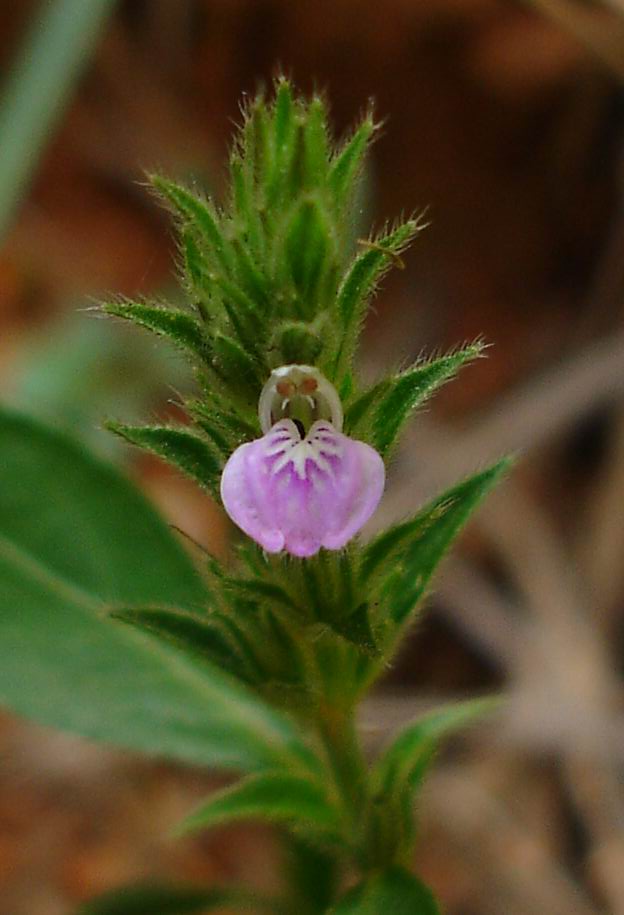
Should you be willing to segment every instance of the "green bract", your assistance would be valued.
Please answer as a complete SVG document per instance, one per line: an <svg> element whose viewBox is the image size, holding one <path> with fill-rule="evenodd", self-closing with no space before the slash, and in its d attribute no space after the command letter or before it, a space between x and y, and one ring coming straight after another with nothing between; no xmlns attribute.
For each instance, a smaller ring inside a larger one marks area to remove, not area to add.
<svg viewBox="0 0 624 915"><path fill-rule="evenodd" d="M404 631L414 619L436 567L473 511L508 466L505 460L470 477L364 546L354 539L345 549L302 560L267 553L243 539L227 564L206 556L196 567L157 515L127 482L69 441L26 418L0 412L0 699L15 710L39 721L127 747L235 770L244 777L210 798L181 825L182 830L204 829L247 816L280 823L288 850L284 892L276 900L234 890L132 887L83 908L94 915L201 912L229 905L243 910L299 915L439 912L431 893L404 869L413 845L412 803L441 737L486 709L479 703L445 709L410 725L370 768L364 761L354 727L355 706L393 657ZM280 365L314 366L336 387L344 404L344 433L372 445L387 462L410 416L433 392L483 351L478 342L439 358L416 363L363 389L354 368L354 354L370 300L380 281L421 228L412 218L361 241L355 238L358 180L376 127L369 112L346 141L336 145L329 132L324 100L297 98L288 80L279 78L272 99L260 95L247 108L230 158L229 185L222 205L168 179L153 176L153 186L175 214L186 308L122 300L103 305L105 311L168 338L188 356L196 371L200 393L186 403L187 426L130 426L115 420L108 427L133 444L157 453L217 498L223 465L238 446L259 436L258 397L272 370ZM356 888L341 896L341 878L351 872L360 880Z"/></svg>

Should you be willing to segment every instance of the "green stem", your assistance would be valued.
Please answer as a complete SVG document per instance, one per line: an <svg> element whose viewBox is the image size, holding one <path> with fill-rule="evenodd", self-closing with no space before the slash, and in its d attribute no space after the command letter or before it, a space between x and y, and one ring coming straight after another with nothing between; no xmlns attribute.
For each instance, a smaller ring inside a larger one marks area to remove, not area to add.
<svg viewBox="0 0 624 915"><path fill-rule="evenodd" d="M355 727L353 709L326 705L321 709L318 723L319 733L334 780L337 791L342 801L346 823L352 834L353 846L356 850L360 846L364 824L364 817L367 807L367 767L360 748Z"/></svg>
<svg viewBox="0 0 624 915"><path fill-rule="evenodd" d="M286 879L287 892L284 910L289 915L323 915L334 902L340 889L341 875L341 863L334 854L307 842L304 838L290 834L284 834L284 875Z"/></svg>

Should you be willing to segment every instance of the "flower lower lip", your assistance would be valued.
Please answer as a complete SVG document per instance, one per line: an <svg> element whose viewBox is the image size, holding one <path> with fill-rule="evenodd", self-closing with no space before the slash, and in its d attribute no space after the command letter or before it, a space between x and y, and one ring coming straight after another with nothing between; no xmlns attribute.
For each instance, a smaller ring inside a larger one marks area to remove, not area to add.
<svg viewBox="0 0 624 915"><path fill-rule="evenodd" d="M337 431L325 420L315 422L304 438L299 424L289 419L282 419L263 437L239 447L228 460L222 476L221 493L226 511L237 525L269 552L279 552L283 549L295 556L304 557L313 555L322 547L333 550L341 549L363 526L376 508L383 492L385 473L383 461L374 449L362 442L353 440Z"/></svg>

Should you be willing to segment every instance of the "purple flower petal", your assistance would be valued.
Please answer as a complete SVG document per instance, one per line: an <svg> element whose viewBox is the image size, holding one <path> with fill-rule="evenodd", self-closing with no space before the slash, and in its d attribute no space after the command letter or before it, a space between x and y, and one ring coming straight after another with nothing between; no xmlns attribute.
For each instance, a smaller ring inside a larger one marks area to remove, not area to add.
<svg viewBox="0 0 624 915"><path fill-rule="evenodd" d="M341 549L360 529L376 509L384 489L385 473L383 460L372 447L337 432L327 420L317 420L303 440L294 422L283 418L263 437L236 449L225 466L221 482L221 496L227 512L233 521L268 552L286 551L298 557L312 556L322 547L333 550Z"/></svg>

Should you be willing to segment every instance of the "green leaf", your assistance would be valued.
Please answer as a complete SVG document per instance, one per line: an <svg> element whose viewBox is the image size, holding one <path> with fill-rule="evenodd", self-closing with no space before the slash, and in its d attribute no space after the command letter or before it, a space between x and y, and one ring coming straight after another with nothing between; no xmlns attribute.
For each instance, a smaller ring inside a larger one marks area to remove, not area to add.
<svg viewBox="0 0 624 915"><path fill-rule="evenodd" d="M383 234L367 244L354 260L348 273L339 291L337 302L338 312L342 321L343 327L347 330L360 319L362 309L383 275L392 265L394 259L399 256L419 230L420 226L417 220L409 220L393 230Z"/></svg>
<svg viewBox="0 0 624 915"><path fill-rule="evenodd" d="M108 421L106 427L132 444L155 454L176 467L214 495L218 493L219 483L222 466L221 462L215 455L206 441L198 435L182 427L134 426Z"/></svg>
<svg viewBox="0 0 624 915"><path fill-rule="evenodd" d="M204 252L198 243L196 233L186 228L182 228L180 232L180 246L183 259L187 291L194 298L199 301L198 307L206 323L210 321L214 307L214 282L212 278L211 266Z"/></svg>
<svg viewBox="0 0 624 915"><path fill-rule="evenodd" d="M360 437L372 444L385 456L390 452L406 422L414 411L425 403L443 384L452 379L465 364L480 357L486 346L478 340L473 344L438 358L419 362L399 373L382 379L360 394L345 409L345 428L352 437Z"/></svg>
<svg viewBox="0 0 624 915"><path fill-rule="evenodd" d="M0 411L0 451L3 465L0 480L0 703L40 723L143 752L164 755L198 764L245 770L316 765L291 724L220 671L128 626L121 626L107 616L115 606L163 605L194 611L211 600L195 567L167 527L141 495L112 468L96 460L70 440L25 417Z"/></svg>
<svg viewBox="0 0 624 915"><path fill-rule="evenodd" d="M363 392L346 407L344 417L344 426L347 433L351 436L357 438L365 436L370 425L371 415L381 398L389 389L391 385L391 378L384 378Z"/></svg>
<svg viewBox="0 0 624 915"><path fill-rule="evenodd" d="M406 726L380 758L373 771L372 783L380 798L393 793L406 787L411 794L420 785L442 739L456 731L474 723L484 716L494 711L500 706L501 700L497 697L487 697L453 704L434 710Z"/></svg>
<svg viewBox="0 0 624 915"><path fill-rule="evenodd" d="M165 608L116 608L111 614L111 618L151 633L172 644L183 649L186 653L206 658L221 668L235 675L240 679L244 679L240 659L225 635L218 626L218 620L212 620L206 613L202 618L183 611Z"/></svg>
<svg viewBox="0 0 624 915"><path fill-rule="evenodd" d="M241 285L253 301L257 308L263 312L269 312L271 305L267 278L257 266L257 257L248 251L247 246L240 238L236 238L233 242L237 258L237 275Z"/></svg>
<svg viewBox="0 0 624 915"><path fill-rule="evenodd" d="M250 352L255 352L259 341L266 337L266 329L263 324L262 315L253 299L234 282L224 275L216 274L211 279L223 297L223 306L232 328L238 337L242 345Z"/></svg>
<svg viewBox="0 0 624 915"><path fill-rule="evenodd" d="M384 617L377 620L390 638L396 638L400 629L424 593L434 571L455 538L483 498L510 466L510 459L504 459L488 469L469 478L444 493L430 503L413 518L380 533L363 551L359 574L361 586L370 590L378 588L381 598L378 603L384 607Z"/></svg>
<svg viewBox="0 0 624 915"><path fill-rule="evenodd" d="M137 604L144 602L160 603L192 611L206 606L208 595L203 578L166 523L139 491L112 466L94 457L70 438L25 415L0 408L0 452L2 456L2 473L0 477L0 535L17 552L31 555L69 584L103 602Z"/></svg>
<svg viewBox="0 0 624 915"><path fill-rule="evenodd" d="M140 884L111 891L81 906L76 915L202 915L206 913L236 906L238 911L265 912L275 911L267 900L254 899L254 895L236 888L197 888L177 886L148 884Z"/></svg>
<svg viewBox="0 0 624 915"><path fill-rule="evenodd" d="M284 683L302 689L308 689L309 667L305 654L301 627L283 614L274 610L264 609L263 616L267 632L267 641L271 648L270 654L273 664L272 675L279 691Z"/></svg>
<svg viewBox="0 0 624 915"><path fill-rule="evenodd" d="M265 581L259 578L229 578L227 581L228 586L235 594L237 593L261 600L267 601L272 604L277 604L290 610L294 610L298 613L302 613L301 609L298 607L293 598L282 586L275 582L271 581Z"/></svg>
<svg viewBox="0 0 624 915"><path fill-rule="evenodd" d="M210 204L202 199L199 195L179 184L158 175L151 175L150 180L154 188L165 200L171 204L184 223L195 230L218 265L225 271L231 271L234 261L233 252L219 225L219 217Z"/></svg>
<svg viewBox="0 0 624 915"><path fill-rule="evenodd" d="M104 303L101 307L107 314L125 319L150 330L169 339L180 348L203 360L207 359L209 352L208 345L198 322L188 313L172 308L127 301Z"/></svg>
<svg viewBox="0 0 624 915"><path fill-rule="evenodd" d="M414 795L421 785L431 765L442 740L454 731L473 723L483 716L493 711L501 702L496 698L487 698L452 704L427 714L405 728L382 755L371 772L371 790L375 800L373 809L376 815L371 824L372 838L390 835L397 851L405 861L415 840L414 807Z"/></svg>
<svg viewBox="0 0 624 915"><path fill-rule="evenodd" d="M235 820L260 818L274 822L299 823L311 831L335 834L340 830L340 817L335 807L331 805L323 787L314 781L287 772L264 772L246 778L233 785L214 794L197 810L183 821L177 831L183 834L209 828Z"/></svg>
<svg viewBox="0 0 624 915"><path fill-rule="evenodd" d="M361 172L366 154L376 129L372 116L369 114L346 142L333 159L331 164L328 182L330 190L337 206L342 205L353 192L355 183Z"/></svg>
<svg viewBox="0 0 624 915"><path fill-rule="evenodd" d="M379 236L373 241L365 245L364 249L354 259L340 286L336 300L336 309L343 331L334 361L334 372L340 377L349 366L369 301L382 277L423 226L417 220L409 220L394 229Z"/></svg>
<svg viewBox="0 0 624 915"><path fill-rule="evenodd" d="M379 874L375 874L350 891L336 906L331 909L329 915L403 915L440 915L440 910L432 893L422 882L405 870L398 868L392 868Z"/></svg>
<svg viewBox="0 0 624 915"><path fill-rule="evenodd" d="M258 138L259 115L257 108L242 129L247 138L244 155L240 156L236 150L230 160L232 222L244 236L253 256L259 259L263 257L266 247L264 225L259 213L258 186L264 185L264 176L259 174L265 165L263 158L257 155L255 143Z"/></svg>
<svg viewBox="0 0 624 915"><path fill-rule="evenodd" d="M384 458L388 456L396 442L401 430L414 410L421 405L441 386L456 375L460 368L468 362L475 360L482 354L484 347L482 343L477 342L458 351L430 361L417 364L382 383L382 388L373 412L371 444L377 449ZM357 410L357 403L353 409Z"/></svg>
<svg viewBox="0 0 624 915"><path fill-rule="evenodd" d="M235 648L243 666L243 675L248 682L253 683L260 687L267 681L267 675L261 655L263 646L260 639L260 629L256 616L249 613L249 609L238 604L235 609L237 613L221 612L214 614L215 620L226 635Z"/></svg>
<svg viewBox="0 0 624 915"><path fill-rule="evenodd" d="M262 91L252 102L249 110L248 133L250 158L253 162L247 162L253 180L251 183L255 190L260 190L266 183L272 171L274 157L273 128L273 105L265 100ZM254 167L252 172L251 167L252 163Z"/></svg>
<svg viewBox="0 0 624 915"><path fill-rule="evenodd" d="M224 458L228 458L234 449L241 443L258 437L260 433L259 427L254 427L231 409L220 409L213 396L211 402L196 400L186 402L185 407L195 424L200 427L211 440Z"/></svg>
<svg viewBox="0 0 624 915"><path fill-rule="evenodd" d="M195 424L202 430L211 441L222 458L226 460L241 442L241 439L235 439L229 430L225 428L217 413L208 414L201 416L195 416L188 402L186 406L189 410L189 415L191 415Z"/></svg>
<svg viewBox="0 0 624 915"><path fill-rule="evenodd" d="M328 141L325 106L323 101L319 96L315 96L311 100L307 109L303 133L303 160L304 178L306 186L313 189L324 185L327 176L328 158Z"/></svg>
<svg viewBox="0 0 624 915"><path fill-rule="evenodd" d="M369 609L368 604L364 602L348 615L337 620L333 625L334 630L363 651L367 653L376 653L376 644L374 634L371 628Z"/></svg>
<svg viewBox="0 0 624 915"><path fill-rule="evenodd" d="M297 130L294 103L292 89L289 82L283 78L279 78L277 84L274 119L274 145L273 168L265 189L267 203L270 208L284 198L284 190L288 187L294 158L295 158Z"/></svg>
<svg viewBox="0 0 624 915"><path fill-rule="evenodd" d="M317 292L323 282L327 263L331 258L331 245L328 222L315 199L304 199L293 215L286 230L285 245L284 250L291 278L297 294L297 307L302 318L310 318L314 316L317 303Z"/></svg>
<svg viewBox="0 0 624 915"><path fill-rule="evenodd" d="M215 367L219 374L228 379L232 388L240 393L251 403L255 403L262 387L256 365L253 360L238 342L227 335L219 333L213 338L213 344L215 355Z"/></svg>

